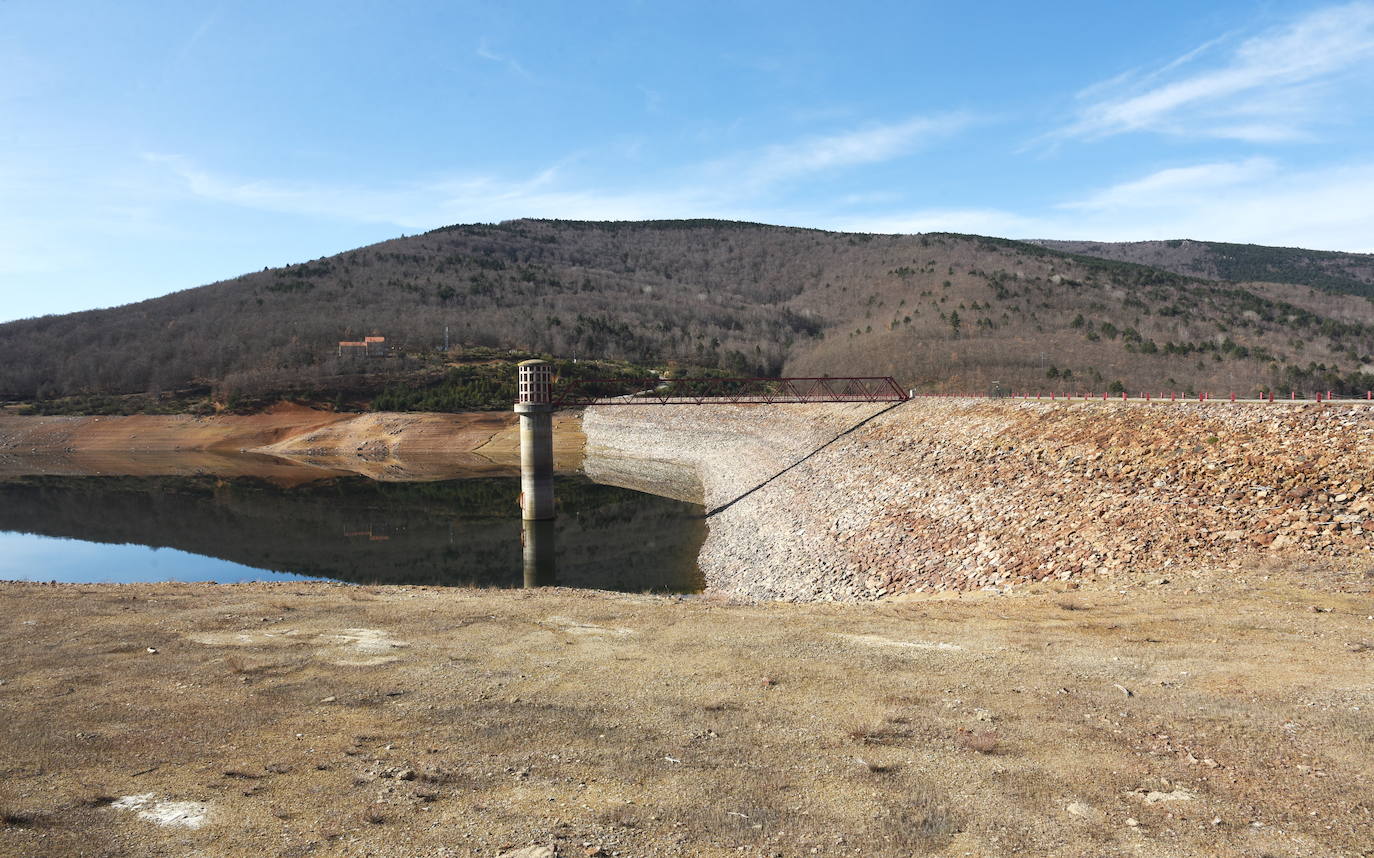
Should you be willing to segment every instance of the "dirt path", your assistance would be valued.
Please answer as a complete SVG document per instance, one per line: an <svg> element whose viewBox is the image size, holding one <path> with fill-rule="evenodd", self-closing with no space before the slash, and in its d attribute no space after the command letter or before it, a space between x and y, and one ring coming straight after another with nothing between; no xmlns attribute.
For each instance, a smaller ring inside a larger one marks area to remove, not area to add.
<svg viewBox="0 0 1374 858"><path fill-rule="evenodd" d="M1182 584L1117 583L1119 589L865 604L752 606L571 591L472 591L303 584L66 586L0 584L0 808L2 856L607 855L1368 856L1374 829L1374 596L1374 577L1275 567Z"/></svg>

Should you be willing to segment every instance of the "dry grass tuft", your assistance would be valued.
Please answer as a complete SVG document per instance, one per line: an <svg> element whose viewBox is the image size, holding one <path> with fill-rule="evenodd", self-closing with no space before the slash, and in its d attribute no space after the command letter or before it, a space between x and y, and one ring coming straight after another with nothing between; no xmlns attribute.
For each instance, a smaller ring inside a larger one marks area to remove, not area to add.
<svg viewBox="0 0 1374 858"><path fill-rule="evenodd" d="M858 726L847 731L845 735L852 741L868 745L893 745L913 736L913 731L888 724L873 726Z"/></svg>
<svg viewBox="0 0 1374 858"><path fill-rule="evenodd" d="M624 828L636 828L640 826L641 811L636 805L622 804L608 809L601 814L601 821L607 825Z"/></svg>
<svg viewBox="0 0 1374 858"><path fill-rule="evenodd" d="M0 812L0 823L7 827L21 828L26 829L41 827L49 821L45 815L38 813L15 811Z"/></svg>
<svg viewBox="0 0 1374 858"><path fill-rule="evenodd" d="M925 854L941 843L948 840L959 828L957 821L952 818L947 807L937 801L935 797L923 791L918 791L910 797L908 805L892 811L880 819L870 840L882 846L882 854Z"/></svg>
<svg viewBox="0 0 1374 858"><path fill-rule="evenodd" d="M862 758L856 758L859 763L866 768L867 771L874 774L889 774L898 770L901 765L894 763L880 763Z"/></svg>
<svg viewBox="0 0 1374 858"><path fill-rule="evenodd" d="M730 711L738 711L743 708L739 703L731 701L721 701L707 704L702 707L704 711L714 713Z"/></svg>
<svg viewBox="0 0 1374 858"><path fill-rule="evenodd" d="M983 754L991 754L996 752L998 747L998 738L995 731L974 731L961 730L958 739L958 744L962 747Z"/></svg>

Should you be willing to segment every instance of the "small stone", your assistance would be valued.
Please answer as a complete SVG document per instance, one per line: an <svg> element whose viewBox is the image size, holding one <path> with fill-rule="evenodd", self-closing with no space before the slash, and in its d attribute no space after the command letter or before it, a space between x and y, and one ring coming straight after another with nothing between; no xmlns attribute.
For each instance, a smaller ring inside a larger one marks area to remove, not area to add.
<svg viewBox="0 0 1374 858"><path fill-rule="evenodd" d="M497 858L555 858L556 854L553 847L549 846L529 846L501 853Z"/></svg>
<svg viewBox="0 0 1374 858"><path fill-rule="evenodd" d="M1136 819L1132 818L1127 818L1125 821L1125 825L1129 827L1138 827L1139 823Z"/></svg>
<svg viewBox="0 0 1374 858"><path fill-rule="evenodd" d="M412 769L403 769L396 773L396 778L405 781L411 781L416 779L417 773Z"/></svg>
<svg viewBox="0 0 1374 858"><path fill-rule="evenodd" d="M324 704L328 704L333 703L337 701L337 696L328 696L318 701L319 703Z"/></svg>
<svg viewBox="0 0 1374 858"><path fill-rule="evenodd" d="M159 650L153 647L147 647L146 652L150 654L158 654Z"/></svg>
<svg viewBox="0 0 1374 858"><path fill-rule="evenodd" d="M1094 809L1086 803L1075 801L1067 805L1066 810L1069 814L1080 817L1090 817L1094 814Z"/></svg>

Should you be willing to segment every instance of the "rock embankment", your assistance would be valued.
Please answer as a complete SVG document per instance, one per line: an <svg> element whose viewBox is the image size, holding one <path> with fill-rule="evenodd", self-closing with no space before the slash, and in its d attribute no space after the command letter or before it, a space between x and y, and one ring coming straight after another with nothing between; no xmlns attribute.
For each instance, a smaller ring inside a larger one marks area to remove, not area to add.
<svg viewBox="0 0 1374 858"><path fill-rule="evenodd" d="M1012 587L1038 581L1221 565L1263 552L1290 552L1370 562L1374 554L1374 410L1361 406L1205 403L1047 403L946 399L915 400L882 413L808 457L808 453L878 409L850 406L729 407L592 409L585 419L590 461L611 452L623 468L636 456L697 471L708 509L710 529L700 560L709 587L743 598L860 600L911 593Z"/></svg>

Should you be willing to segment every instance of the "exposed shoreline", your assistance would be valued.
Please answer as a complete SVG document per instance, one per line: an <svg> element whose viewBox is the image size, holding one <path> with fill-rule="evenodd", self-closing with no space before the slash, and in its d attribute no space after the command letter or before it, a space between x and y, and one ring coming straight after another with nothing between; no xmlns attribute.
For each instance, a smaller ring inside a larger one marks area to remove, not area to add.
<svg viewBox="0 0 1374 858"><path fill-rule="evenodd" d="M106 474L142 476L211 473L222 476L256 476L289 483L358 473L379 480L431 480L484 475L494 476L518 474L518 433L514 415L506 412L351 414L282 405L257 415L50 417L0 415L0 476ZM572 472L580 467L583 441L577 415L559 414L555 458L558 469Z"/></svg>

